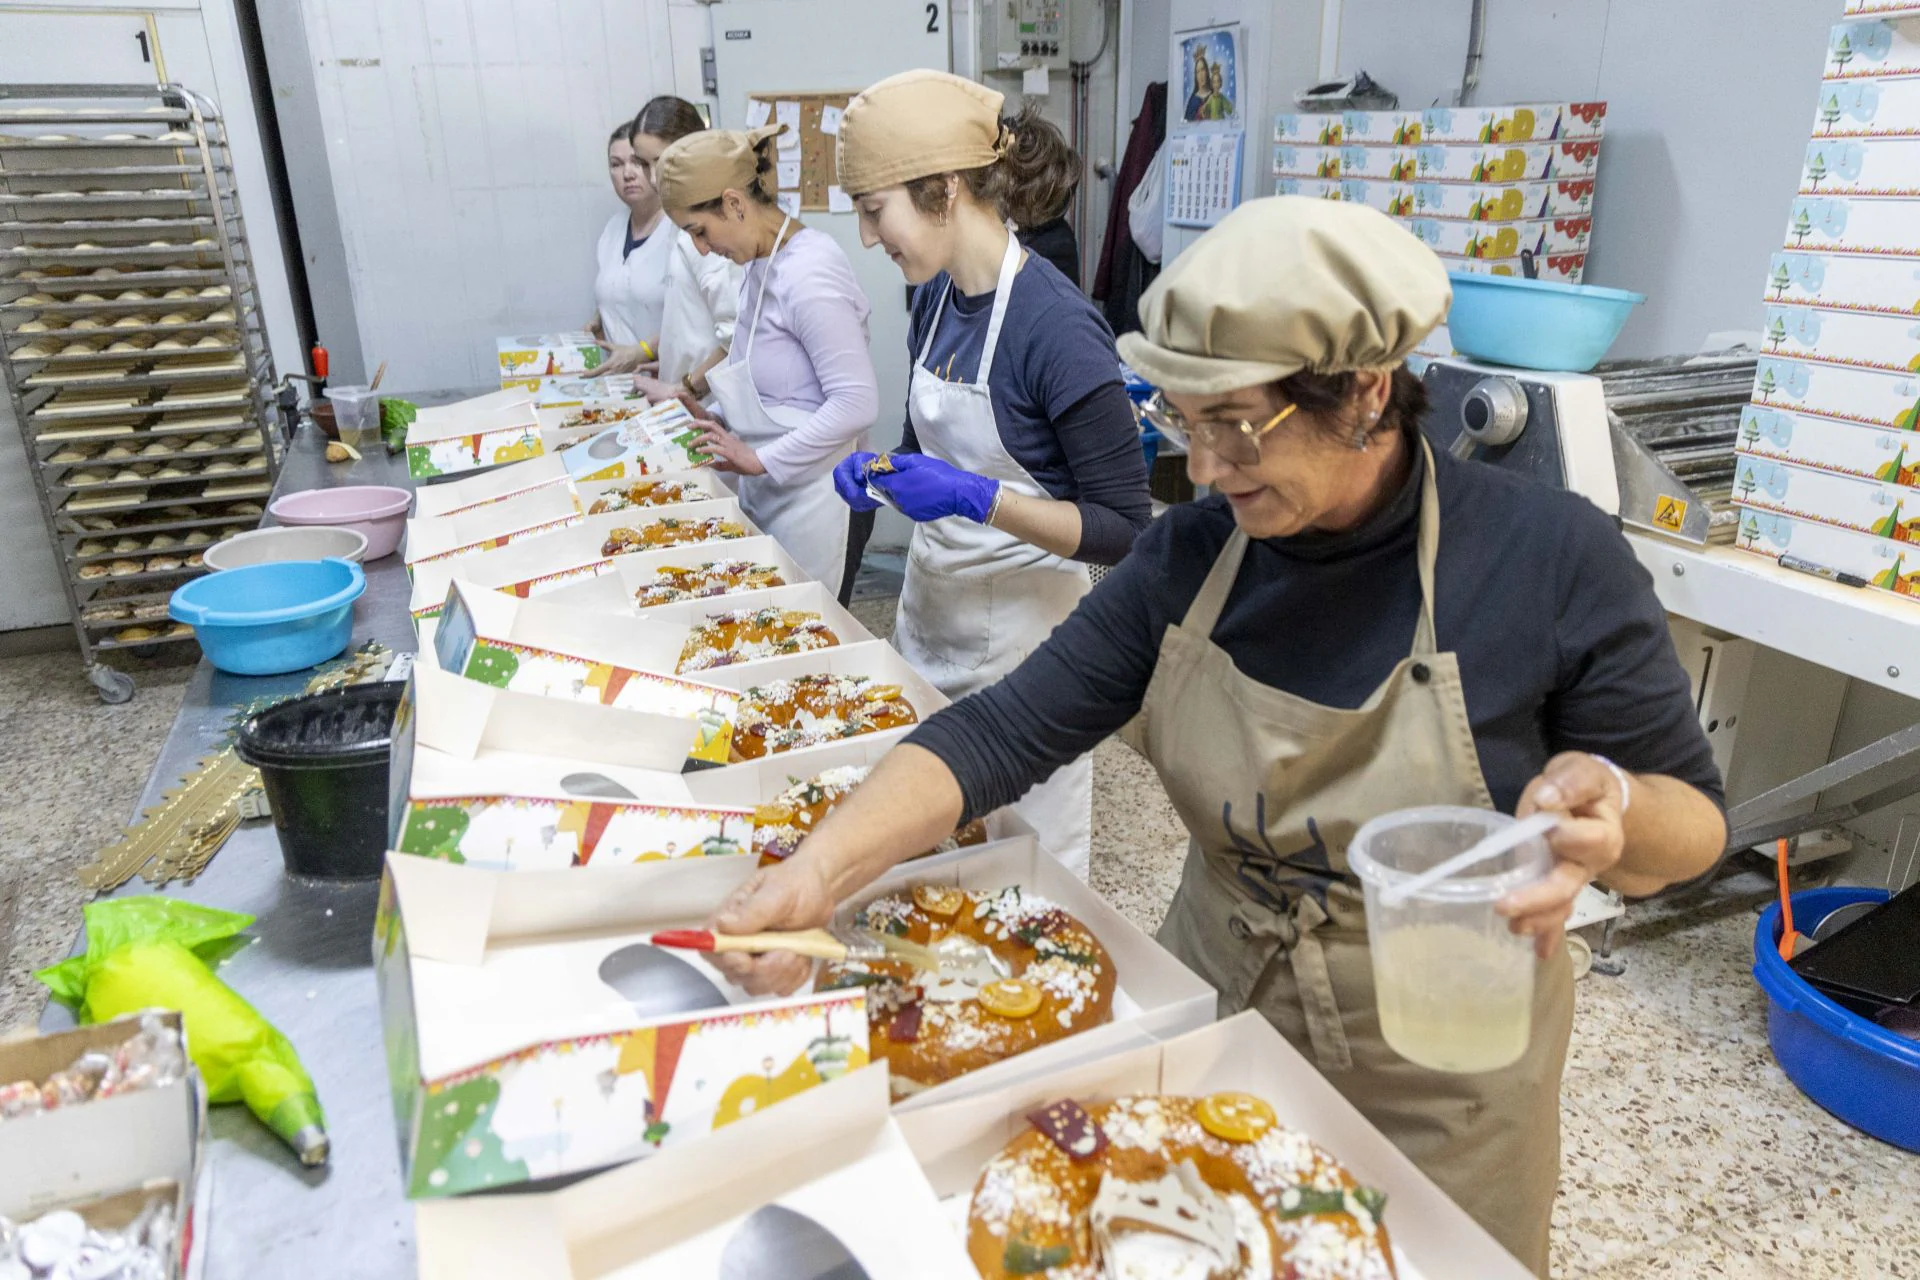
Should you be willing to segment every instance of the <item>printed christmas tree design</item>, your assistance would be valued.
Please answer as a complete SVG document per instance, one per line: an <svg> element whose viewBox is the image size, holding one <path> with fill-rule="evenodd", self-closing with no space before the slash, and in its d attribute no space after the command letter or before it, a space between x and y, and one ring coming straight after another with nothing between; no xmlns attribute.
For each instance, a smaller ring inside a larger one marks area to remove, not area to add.
<svg viewBox="0 0 1920 1280"><path fill-rule="evenodd" d="M1830 134L1834 126L1840 119L1843 112L1836 96L1830 95L1822 104L1819 115L1819 119L1826 132Z"/></svg>
<svg viewBox="0 0 1920 1280"><path fill-rule="evenodd" d="M1916 402L1897 415L1893 424L1897 429L1906 430L1920 430L1920 400Z"/></svg>
<svg viewBox="0 0 1920 1280"><path fill-rule="evenodd" d="M1851 42L1843 26L1839 31L1831 49L1831 59L1834 64L1835 74L1844 74L1846 67L1853 59L1854 55Z"/></svg>
<svg viewBox="0 0 1920 1280"><path fill-rule="evenodd" d="M1876 479L1893 483L1904 483L1904 441L1899 447L1893 459L1876 468L1874 474Z"/></svg>
<svg viewBox="0 0 1920 1280"><path fill-rule="evenodd" d="M1806 176L1812 189L1817 191L1819 184L1829 176L1829 172L1823 152L1815 151L1809 159L1806 171Z"/></svg>
<svg viewBox="0 0 1920 1280"><path fill-rule="evenodd" d="M1770 286L1774 291L1776 298L1784 297L1785 293L1791 284L1791 276L1786 263L1782 260L1775 263L1770 279Z"/></svg>
<svg viewBox="0 0 1920 1280"><path fill-rule="evenodd" d="M1903 556L1897 556L1891 567L1874 575L1871 579L1873 585L1884 589L1901 591Z"/></svg>
<svg viewBox="0 0 1920 1280"><path fill-rule="evenodd" d="M457 848L470 824L470 816L464 807L447 805L418 805L411 809L399 842L400 852L447 860L462 865L466 860Z"/></svg>
<svg viewBox="0 0 1920 1280"><path fill-rule="evenodd" d="M1903 537L1900 518L1900 505L1897 501L1891 513L1879 520L1872 522L1870 529L1876 536L1897 540L1910 540Z"/></svg>
<svg viewBox="0 0 1920 1280"><path fill-rule="evenodd" d="M519 659L513 652L476 641L463 673L466 677L497 688L506 689L519 669Z"/></svg>
<svg viewBox="0 0 1920 1280"><path fill-rule="evenodd" d="M1758 520L1750 511L1745 516L1741 524L1740 531L1741 546L1751 548L1760 537L1760 528Z"/></svg>
<svg viewBox="0 0 1920 1280"><path fill-rule="evenodd" d="M692 1024L680 1022L657 1027L642 1028L625 1036L612 1076L601 1082L610 1093L621 1077L639 1074L648 1091L647 1117L649 1122L643 1139L656 1147L663 1142L671 1127L663 1120L665 1104L686 1039Z"/></svg>
<svg viewBox="0 0 1920 1280"><path fill-rule="evenodd" d="M1787 337L1787 328L1784 318L1776 312L1770 319L1767 329L1767 339L1770 350L1777 350Z"/></svg>
<svg viewBox="0 0 1920 1280"><path fill-rule="evenodd" d="M1741 468L1738 484L1741 499L1746 500L1757 486L1757 481L1754 471L1751 465Z"/></svg>
<svg viewBox="0 0 1920 1280"><path fill-rule="evenodd" d="M1776 377L1771 367L1763 367L1759 377L1756 390L1760 398L1764 400L1771 398L1778 386Z"/></svg>
<svg viewBox="0 0 1920 1280"><path fill-rule="evenodd" d="M1757 417L1751 413L1743 415L1744 419L1741 431L1740 442L1743 449L1750 450L1759 438L1760 432Z"/></svg>
<svg viewBox="0 0 1920 1280"><path fill-rule="evenodd" d="M501 1092L498 1078L483 1075L425 1097L412 1169L411 1196L441 1195L526 1181L531 1174L523 1161L506 1159L498 1137L490 1129L490 1116Z"/></svg>
<svg viewBox="0 0 1920 1280"><path fill-rule="evenodd" d="M1811 217L1805 207L1796 209L1792 224L1791 231L1797 245L1803 245L1806 238L1812 234L1813 228Z"/></svg>

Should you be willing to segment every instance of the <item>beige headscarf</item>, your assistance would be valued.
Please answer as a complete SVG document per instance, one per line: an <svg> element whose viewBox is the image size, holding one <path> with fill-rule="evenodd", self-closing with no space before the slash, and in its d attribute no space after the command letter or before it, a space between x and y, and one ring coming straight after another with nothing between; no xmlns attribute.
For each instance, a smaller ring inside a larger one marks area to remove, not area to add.
<svg viewBox="0 0 1920 1280"><path fill-rule="evenodd" d="M680 137L663 152L655 166L654 177L664 208L685 210L718 198L726 189L748 191L758 170L760 144L786 131L783 123L746 131L702 130Z"/></svg>
<svg viewBox="0 0 1920 1280"><path fill-rule="evenodd" d="M941 71L918 69L886 78L858 94L845 109L838 136L837 166L840 186L850 195L861 195L920 177L985 167L1004 156L1006 144L999 119L1005 96L978 83Z"/></svg>
<svg viewBox="0 0 1920 1280"><path fill-rule="evenodd" d="M1219 394L1284 378L1301 371L1338 372L1397 366L1447 314L1452 285L1440 260L1424 243L1384 214L1357 203L1281 195L1249 201L1232 212L1178 256L1146 291L1138 307L1144 331L1119 337L1119 354L1145 378L1164 389L1187 394Z"/></svg>

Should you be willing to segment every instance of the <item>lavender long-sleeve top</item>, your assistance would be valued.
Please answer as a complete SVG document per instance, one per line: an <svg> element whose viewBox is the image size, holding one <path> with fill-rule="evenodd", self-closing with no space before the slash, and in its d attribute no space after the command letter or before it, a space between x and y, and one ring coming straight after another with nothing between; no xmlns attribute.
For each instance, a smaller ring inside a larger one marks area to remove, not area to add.
<svg viewBox="0 0 1920 1280"><path fill-rule="evenodd" d="M741 286L737 327L729 357L730 363L749 359L749 326L758 307L758 323L751 337L750 374L763 404L807 411L809 420L757 453L770 478L782 484L812 477L868 431L879 415L877 384L868 343L867 320L870 308L841 246L824 232L804 227L769 258L748 263Z"/></svg>

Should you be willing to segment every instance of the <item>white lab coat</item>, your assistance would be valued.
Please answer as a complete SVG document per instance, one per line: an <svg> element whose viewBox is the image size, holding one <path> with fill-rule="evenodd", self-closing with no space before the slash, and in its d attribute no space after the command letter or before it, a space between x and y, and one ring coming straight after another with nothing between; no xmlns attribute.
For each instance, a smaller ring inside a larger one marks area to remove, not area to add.
<svg viewBox="0 0 1920 1280"><path fill-rule="evenodd" d="M660 335L667 289L668 264L679 230L663 216L648 238L630 254L623 254L630 218L624 209L609 219L596 244L597 272L595 282L595 301L606 337L612 345L627 346L643 340L652 343Z"/></svg>
<svg viewBox="0 0 1920 1280"><path fill-rule="evenodd" d="M667 282L659 348L660 364L658 379L670 385L676 384L716 349L730 348L733 338L743 269L719 253L702 255L685 232L672 227L675 243L667 262Z"/></svg>

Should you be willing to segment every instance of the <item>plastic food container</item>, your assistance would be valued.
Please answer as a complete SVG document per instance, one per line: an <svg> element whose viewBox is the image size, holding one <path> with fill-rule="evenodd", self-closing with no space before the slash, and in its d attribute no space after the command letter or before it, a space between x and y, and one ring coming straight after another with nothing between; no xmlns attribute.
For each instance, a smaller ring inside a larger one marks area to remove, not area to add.
<svg viewBox="0 0 1920 1280"><path fill-rule="evenodd" d="M1382 905L1382 891L1459 853L1514 821L1500 813L1460 807L1427 807L1386 814L1361 826L1348 849L1349 864L1363 882L1378 1007L1383 1037L1404 1058L1431 1069L1459 1073L1484 1072L1510 1065L1524 1054L1530 1038L1536 964L1532 939L1514 934L1493 908L1502 897L1547 875L1552 859L1544 838L1533 839L1391 906Z"/></svg>
<svg viewBox="0 0 1920 1280"><path fill-rule="evenodd" d="M240 759L260 770L288 874L327 879L369 879L380 875L390 834L388 829L391 729L405 683L389 682L343 688L289 700L256 715L243 724L235 742Z"/></svg>
<svg viewBox="0 0 1920 1280"><path fill-rule="evenodd" d="M1624 290L1518 277L1449 272L1455 296L1445 325L1456 352L1471 358L1527 370L1586 372L1599 363L1618 336L1633 308L1646 300L1645 295Z"/></svg>
<svg viewBox="0 0 1920 1280"><path fill-rule="evenodd" d="M1909 1151L1920 1152L1920 1045L1838 1005L1800 978L1777 953L1782 921L1777 901L1759 918L1754 937L1754 976L1769 999L1768 1028L1770 1045L1784 1073L1815 1102L1849 1125ZM1796 927L1809 935L1831 912L1856 903L1885 901L1889 895L1882 889L1838 887L1812 890L1792 895Z"/></svg>
<svg viewBox="0 0 1920 1280"><path fill-rule="evenodd" d="M281 525L298 526L322 525L356 529L367 538L364 560L373 561L393 553L399 546L412 496L408 490L387 486L347 486L338 488L316 489L283 495L270 503L268 511Z"/></svg>
<svg viewBox="0 0 1920 1280"><path fill-rule="evenodd" d="M337 437L342 442L357 448L368 434L378 435L380 398L366 386L330 386L324 396L333 408Z"/></svg>
<svg viewBox="0 0 1920 1280"><path fill-rule="evenodd" d="M367 546L366 535L355 529L321 526L264 528L240 533L208 547L202 555L209 569L224 570L264 563L337 559L359 564Z"/></svg>
<svg viewBox="0 0 1920 1280"><path fill-rule="evenodd" d="M241 675L277 674L305 669L340 654L351 642L353 603L366 590L362 567L341 559L319 561L266 563L212 573L184 584L170 598L169 615L192 625L205 656L218 670Z"/></svg>

